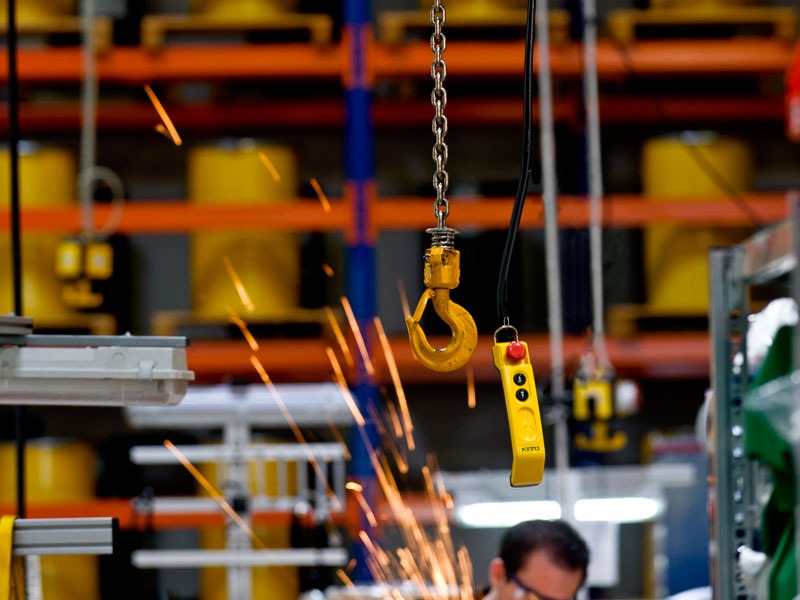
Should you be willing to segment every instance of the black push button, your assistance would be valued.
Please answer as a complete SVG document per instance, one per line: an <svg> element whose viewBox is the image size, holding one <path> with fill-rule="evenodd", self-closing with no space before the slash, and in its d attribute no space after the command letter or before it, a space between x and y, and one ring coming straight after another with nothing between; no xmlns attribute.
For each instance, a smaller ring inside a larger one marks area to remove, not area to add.
<svg viewBox="0 0 800 600"><path fill-rule="evenodd" d="M515 384L521 386L525 384L527 380L525 375L522 373L517 373L513 376L513 380Z"/></svg>
<svg viewBox="0 0 800 600"><path fill-rule="evenodd" d="M525 389L521 389L517 390L516 395L517 399L521 401L524 401L528 399L529 395L528 391Z"/></svg>

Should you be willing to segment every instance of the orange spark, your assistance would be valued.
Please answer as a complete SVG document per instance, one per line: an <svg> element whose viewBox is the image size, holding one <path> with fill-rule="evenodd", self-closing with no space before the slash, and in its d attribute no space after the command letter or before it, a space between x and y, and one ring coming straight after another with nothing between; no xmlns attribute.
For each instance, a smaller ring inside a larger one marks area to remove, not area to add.
<svg viewBox="0 0 800 600"><path fill-rule="evenodd" d="M401 455L399 450L395 443L389 444L389 449L394 459L399 472L404 475L408 473L409 467L407 462Z"/></svg>
<svg viewBox="0 0 800 600"><path fill-rule="evenodd" d="M357 425L362 428L365 426L365 420L359 409L348 388L340 365L332 348L326 346L326 352L335 374L335 380L343 394L345 401L354 417Z"/></svg>
<svg viewBox="0 0 800 600"><path fill-rule="evenodd" d="M413 426L408 408L406 397L401 382L394 355L384 329L381 321L379 317L374 317L373 321L381 345L385 356L386 363L390 373L396 392L406 434L408 448L413 451L415 447L413 436Z"/></svg>
<svg viewBox="0 0 800 600"><path fill-rule="evenodd" d="M367 549L369 553L376 557L378 556L378 552L376 547L365 531L361 530L358 535L364 545Z"/></svg>
<svg viewBox="0 0 800 600"><path fill-rule="evenodd" d="M281 181L281 177L277 170L266 154L262 151L257 153L258 157L261 161L267 168L276 183Z"/></svg>
<svg viewBox="0 0 800 600"><path fill-rule="evenodd" d="M263 549L267 546L261 541L252 529L239 515L230 505L223 496L170 440L164 440L164 445L181 463L190 473L195 479L220 506L223 510L242 530L246 532L256 545Z"/></svg>
<svg viewBox="0 0 800 600"><path fill-rule="evenodd" d="M239 277L228 257L226 256L222 259L229 276L233 283L241 302L246 310L251 313L256 309L243 283Z"/></svg>
<svg viewBox="0 0 800 600"><path fill-rule="evenodd" d="M170 138L176 146L182 146L182 141L175 127L163 106L149 85L145 83L144 87L145 91L150 99L161 119L168 133Z"/></svg>
<svg viewBox="0 0 800 600"><path fill-rule="evenodd" d="M344 457L347 462L352 458L346 443L341 433L338 428L333 422L329 422L329 428L338 444L339 443L342 448Z"/></svg>
<svg viewBox="0 0 800 600"><path fill-rule="evenodd" d="M311 464L320 480L326 487L329 497L332 498L337 509L341 508L338 500L331 489L326 475L319 462L311 451L305 437L290 412L271 379L269 377L263 365L256 355L250 355L250 362L258 373L264 384L281 412L299 444L303 447L309 464Z"/></svg>
<svg viewBox="0 0 800 600"><path fill-rule="evenodd" d="M411 312L409 303L404 283L401 277L397 277L397 285L402 308L404 316L409 316L412 314Z"/></svg>
<svg viewBox="0 0 800 600"><path fill-rule="evenodd" d="M246 323L238 315L231 313L229 317L230 322L238 326L241 332L251 349L255 352L259 350L259 345L257 341L250 331Z"/></svg>
<svg viewBox="0 0 800 600"><path fill-rule="evenodd" d="M374 514L363 495L361 486L357 484L347 484L347 488L354 492L357 500L371 527L375 528L378 524ZM357 488L351 486L357 486Z"/></svg>
<svg viewBox="0 0 800 600"><path fill-rule="evenodd" d="M367 351L366 344L363 336L349 301L346 297L342 297L341 302L343 306L349 323L354 336L366 370L369 375L374 375L374 368Z"/></svg>
<svg viewBox="0 0 800 600"><path fill-rule="evenodd" d="M329 323L347 363L349 367L354 365L354 361L347 342L331 307L325 305L324 310Z"/></svg>
<svg viewBox="0 0 800 600"><path fill-rule="evenodd" d="M342 569L337 569L336 573L339 578L344 584L345 586L349 587L353 587L354 585L352 581L346 574Z"/></svg>
<svg viewBox="0 0 800 600"><path fill-rule="evenodd" d="M389 414L390 421L392 425L393 431L396 438L402 437L402 427L399 416L397 410L393 402L387 400L386 404Z"/></svg>
<svg viewBox="0 0 800 600"><path fill-rule="evenodd" d="M454 502L453 497L448 493L444 493L446 494L441 495L442 500L444 503L444 505L447 510L453 510L454 506Z"/></svg>
<svg viewBox="0 0 800 600"><path fill-rule="evenodd" d="M316 178L311 178L310 182L318 197L320 201L325 212L331 212L331 207L330 202L322 189Z"/></svg>
<svg viewBox="0 0 800 600"><path fill-rule="evenodd" d="M171 139L169 133L162 123L159 123L154 126L154 130L159 133L163 135L168 139Z"/></svg>
<svg viewBox="0 0 800 600"><path fill-rule="evenodd" d="M467 392L468 408L473 409L476 405L476 395L475 388L474 369L471 364L467 366L466 372L467 388Z"/></svg>
<svg viewBox="0 0 800 600"><path fill-rule="evenodd" d="M328 264L323 262L322 267L322 268L326 275L330 278L334 277L335 273L333 268Z"/></svg>

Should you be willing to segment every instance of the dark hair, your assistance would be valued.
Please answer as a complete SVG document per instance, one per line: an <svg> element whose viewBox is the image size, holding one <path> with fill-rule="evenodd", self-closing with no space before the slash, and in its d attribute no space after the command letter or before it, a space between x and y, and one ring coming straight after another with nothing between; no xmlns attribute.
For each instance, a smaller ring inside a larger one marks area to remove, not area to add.
<svg viewBox="0 0 800 600"><path fill-rule="evenodd" d="M569 524L564 521L531 520L522 522L508 529L502 538L499 557L503 560L508 577L519 571L528 555L535 550L543 550L557 566L571 570L580 570L585 578L589 561L589 550L584 540Z"/></svg>

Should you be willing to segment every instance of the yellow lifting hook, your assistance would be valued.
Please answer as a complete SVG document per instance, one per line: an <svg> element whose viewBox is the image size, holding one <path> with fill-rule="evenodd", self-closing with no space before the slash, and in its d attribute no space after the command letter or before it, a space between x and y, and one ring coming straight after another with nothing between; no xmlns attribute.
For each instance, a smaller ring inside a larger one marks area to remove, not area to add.
<svg viewBox="0 0 800 600"><path fill-rule="evenodd" d="M426 287L413 314L406 317L406 323L413 352L422 364L432 370L442 372L453 371L465 365L471 357L477 345L477 328L473 318L466 309L450 299L450 290L458 287L460 274L460 252L451 248L434 246L428 249L424 257L424 283ZM430 345L420 323L424 311L429 300L433 300L434 310L451 329L452 339L445 348L435 348Z"/></svg>

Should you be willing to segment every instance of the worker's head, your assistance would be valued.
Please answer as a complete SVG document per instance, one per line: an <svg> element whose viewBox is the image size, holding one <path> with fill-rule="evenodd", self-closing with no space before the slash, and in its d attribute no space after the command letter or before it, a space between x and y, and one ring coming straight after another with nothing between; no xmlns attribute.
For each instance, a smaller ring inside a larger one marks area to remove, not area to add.
<svg viewBox="0 0 800 600"><path fill-rule="evenodd" d="M489 577L494 597L498 600L572 600L584 582L588 568L589 552L586 543L572 527L563 521L536 521L522 522L510 528L502 538L499 556L490 563Z"/></svg>

